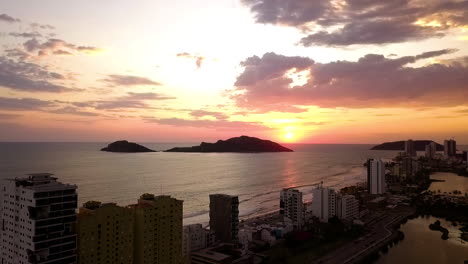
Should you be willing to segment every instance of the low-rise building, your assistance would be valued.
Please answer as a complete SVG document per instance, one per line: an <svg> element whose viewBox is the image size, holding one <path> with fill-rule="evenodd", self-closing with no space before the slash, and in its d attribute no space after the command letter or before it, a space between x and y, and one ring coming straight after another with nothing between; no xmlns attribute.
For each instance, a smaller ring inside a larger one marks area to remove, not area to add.
<svg viewBox="0 0 468 264"><path fill-rule="evenodd" d="M190 257L190 252L195 251L209 247L213 246L215 242L215 236L214 231L204 228L203 228L201 224L191 224L193 225L183 226L183 254L186 259Z"/></svg>

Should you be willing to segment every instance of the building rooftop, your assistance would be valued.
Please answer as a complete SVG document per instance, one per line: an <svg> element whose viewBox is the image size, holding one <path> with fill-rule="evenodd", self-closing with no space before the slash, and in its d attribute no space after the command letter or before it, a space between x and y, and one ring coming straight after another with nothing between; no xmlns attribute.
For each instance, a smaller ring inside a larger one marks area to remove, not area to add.
<svg viewBox="0 0 468 264"><path fill-rule="evenodd" d="M17 187L21 187L37 191L50 191L64 189L75 189L78 187L75 185L65 184L58 182L56 177L51 177L54 175L50 173L33 173L25 175L28 177L17 177L13 179L6 179L10 181L14 181Z"/></svg>
<svg viewBox="0 0 468 264"><path fill-rule="evenodd" d="M202 250L192 253L192 255L200 256L201 257L212 260L217 261L223 261L231 258L231 256L214 251L210 249L202 249Z"/></svg>

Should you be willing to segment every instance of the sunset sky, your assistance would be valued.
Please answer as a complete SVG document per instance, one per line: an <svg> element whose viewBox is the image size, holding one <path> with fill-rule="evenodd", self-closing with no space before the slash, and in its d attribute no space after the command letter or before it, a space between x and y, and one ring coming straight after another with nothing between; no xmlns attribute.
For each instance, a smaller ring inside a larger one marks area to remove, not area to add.
<svg viewBox="0 0 468 264"><path fill-rule="evenodd" d="M52 0L0 0L0 141L109 141L124 139L139 142L190 142L209 141L242 135L256 136L282 142L315 143L374 143L411 138L441 140L454 137L460 144L468 144L468 1L450 0L281 0L137 0L86 0L74 1Z"/></svg>

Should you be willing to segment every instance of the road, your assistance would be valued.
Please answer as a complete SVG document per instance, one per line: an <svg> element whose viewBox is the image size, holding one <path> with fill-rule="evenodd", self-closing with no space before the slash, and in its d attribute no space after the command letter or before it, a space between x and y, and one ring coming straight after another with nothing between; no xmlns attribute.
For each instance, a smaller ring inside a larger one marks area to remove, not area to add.
<svg viewBox="0 0 468 264"><path fill-rule="evenodd" d="M414 210L408 207L397 207L397 208L378 213L366 222L366 225L370 232L363 236L343 246L312 263L331 264L339 263L348 264L353 263L360 258L366 255L366 253L371 252L376 249L380 248L393 233L391 227L393 224L406 218L414 213Z"/></svg>

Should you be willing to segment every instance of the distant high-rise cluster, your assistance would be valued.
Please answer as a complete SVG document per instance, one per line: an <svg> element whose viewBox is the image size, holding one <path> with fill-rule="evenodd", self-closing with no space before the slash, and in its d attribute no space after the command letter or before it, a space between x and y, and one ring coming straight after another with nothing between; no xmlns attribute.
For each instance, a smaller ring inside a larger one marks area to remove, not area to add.
<svg viewBox="0 0 468 264"><path fill-rule="evenodd" d="M446 158L454 157L456 154L457 149L456 145L456 141L452 139L448 140L445 140L444 143L444 154Z"/></svg>
<svg viewBox="0 0 468 264"><path fill-rule="evenodd" d="M333 189L324 187L320 183L316 188L312 190L313 197L312 204L312 214L316 217L323 222L328 222L329 219L335 216L341 219L347 220L351 220L359 218L359 203L355 196L351 195L342 195L338 193Z"/></svg>
<svg viewBox="0 0 468 264"><path fill-rule="evenodd" d="M374 159L369 159L367 163L367 180L368 190L370 194L381 194L385 193L386 189L385 172L385 164L382 160Z"/></svg>

